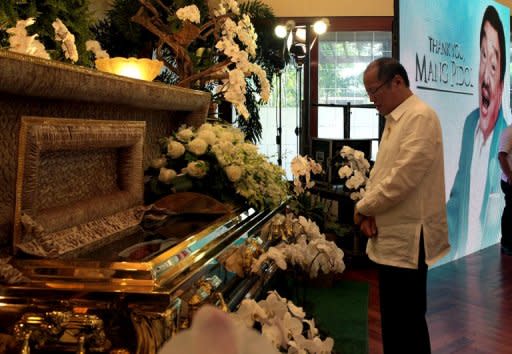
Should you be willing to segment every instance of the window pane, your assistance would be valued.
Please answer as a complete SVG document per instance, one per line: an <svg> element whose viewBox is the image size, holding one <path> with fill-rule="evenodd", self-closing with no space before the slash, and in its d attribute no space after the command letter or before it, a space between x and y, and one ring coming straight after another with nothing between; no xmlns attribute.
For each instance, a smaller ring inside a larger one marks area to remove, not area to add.
<svg viewBox="0 0 512 354"><path fill-rule="evenodd" d="M301 71L290 65L281 73L281 98L280 99L278 94L279 81L276 76L272 84L274 89L272 90L270 99L268 103L259 107L260 119L263 128L262 137L258 144L260 152L268 156L270 161L277 164L278 160L278 151L279 147L276 141L277 132L279 124L279 98L281 101L281 151L282 167L285 169L288 180L294 179L291 170L291 161L298 153L298 139L295 133L298 124L299 104L299 98L303 97L299 90L302 85Z"/></svg>
<svg viewBox="0 0 512 354"><path fill-rule="evenodd" d="M374 108L351 108L350 125L350 139L378 139L379 127L379 118L377 110Z"/></svg>
<svg viewBox="0 0 512 354"><path fill-rule="evenodd" d="M377 140L373 140L372 143L372 152L371 161L375 161L377 156L379 145L379 141Z"/></svg>
<svg viewBox="0 0 512 354"><path fill-rule="evenodd" d="M323 107L319 106L318 109L318 138L335 139L340 139L344 138L344 128L343 107Z"/></svg>
<svg viewBox="0 0 512 354"><path fill-rule="evenodd" d="M363 86L362 75L365 68L372 60L384 56L391 56L391 32L329 32L319 38L319 55L318 68L319 72L318 85L318 104L345 104L349 102L353 104L365 104L370 103Z"/></svg>

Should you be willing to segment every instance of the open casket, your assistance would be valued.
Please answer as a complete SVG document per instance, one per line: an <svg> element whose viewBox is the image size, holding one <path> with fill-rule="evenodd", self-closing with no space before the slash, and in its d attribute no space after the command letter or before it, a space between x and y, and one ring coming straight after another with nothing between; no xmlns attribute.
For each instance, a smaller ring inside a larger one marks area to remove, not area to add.
<svg viewBox="0 0 512 354"><path fill-rule="evenodd" d="M0 263L1 286L0 305L0 346L8 352L96 352L153 353L174 333L188 326L195 310L206 302L231 310L246 296L256 296L275 271L271 265L260 274L242 278L227 270L222 262L231 246L247 243L246 251L255 253L269 245L258 237L265 225L278 210L258 211L243 205L226 205L204 195L188 192L173 194L150 205L143 204L144 168L155 151L155 140L183 123L199 125L205 119L210 97L204 93L102 74L91 70L0 52L0 64L4 68L0 73L0 133L11 149L3 152L5 159L0 176L5 207L0 210L0 240L7 238Z"/></svg>

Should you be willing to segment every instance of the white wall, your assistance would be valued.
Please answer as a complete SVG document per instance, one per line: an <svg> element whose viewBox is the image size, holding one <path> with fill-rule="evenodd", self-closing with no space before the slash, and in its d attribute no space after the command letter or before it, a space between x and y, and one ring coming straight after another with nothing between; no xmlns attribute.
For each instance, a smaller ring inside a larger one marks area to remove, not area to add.
<svg viewBox="0 0 512 354"><path fill-rule="evenodd" d="M394 0L359 0L356 2L350 0L261 0L265 3L270 5L277 17L308 17L331 16L393 16L394 12L393 8ZM91 9L96 18L100 18L106 10L110 1L106 0L91 0ZM512 0L496 0L501 3L512 9ZM239 0L241 3L245 0Z"/></svg>
<svg viewBox="0 0 512 354"><path fill-rule="evenodd" d="M348 0L261 0L265 3L269 4L277 17L307 17L330 16L393 16L394 12L394 0L357 0L359 1ZM496 0L500 3L512 9L512 0Z"/></svg>
<svg viewBox="0 0 512 354"><path fill-rule="evenodd" d="M393 16L393 0L359 0L356 2L352 0L262 0L265 3L271 6L274 12L277 17L306 17L329 16Z"/></svg>

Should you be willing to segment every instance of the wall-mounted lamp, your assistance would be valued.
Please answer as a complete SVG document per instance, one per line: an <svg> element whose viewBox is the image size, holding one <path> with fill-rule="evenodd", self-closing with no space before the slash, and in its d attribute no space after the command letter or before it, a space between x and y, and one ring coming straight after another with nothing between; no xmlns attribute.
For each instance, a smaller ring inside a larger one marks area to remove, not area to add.
<svg viewBox="0 0 512 354"><path fill-rule="evenodd" d="M163 62L158 60L154 60L146 58L132 58L117 57L113 58L106 58L96 59L95 62L96 68L101 71L132 78L148 81L154 80L161 70L163 66Z"/></svg>

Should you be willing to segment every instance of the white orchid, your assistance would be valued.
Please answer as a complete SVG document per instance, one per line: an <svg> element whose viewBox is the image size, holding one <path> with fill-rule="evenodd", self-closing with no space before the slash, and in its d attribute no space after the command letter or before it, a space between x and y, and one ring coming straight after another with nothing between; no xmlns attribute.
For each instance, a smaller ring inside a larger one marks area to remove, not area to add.
<svg viewBox="0 0 512 354"><path fill-rule="evenodd" d="M343 160L341 166L338 170L338 174L340 178L345 180L344 184L347 189L351 190L350 197L353 200L360 200L364 194L365 189L364 188L368 180L370 165L363 152L352 148L348 146L343 146L339 153Z"/></svg>
<svg viewBox="0 0 512 354"><path fill-rule="evenodd" d="M307 319L303 319L304 322L308 325L307 338L311 339L317 336L319 332L317 328L316 327L314 319L309 320Z"/></svg>
<svg viewBox="0 0 512 354"><path fill-rule="evenodd" d="M323 353L327 354L332 352L334 342L331 337L323 340L318 336L318 332L313 319L308 320L303 310L292 302L282 297L275 290L268 293L267 298L256 303L254 300L243 300L238 310L230 315L235 319L235 322L250 328L254 327L254 322L258 322L261 328L262 335L272 342L275 348L283 352L288 353L319 354ZM306 339L303 333L307 335Z"/></svg>
<svg viewBox="0 0 512 354"><path fill-rule="evenodd" d="M301 307L296 306L293 302L289 301L288 301L287 305L290 312L296 317L302 319L305 317L305 313Z"/></svg>
<svg viewBox="0 0 512 354"><path fill-rule="evenodd" d="M270 96L270 86L264 70L258 65L249 61L249 57L254 57L256 54L256 43L257 37L250 19L247 15L243 15L241 19L237 23L228 17L222 24L222 36L216 43L215 48L228 57L231 62L235 64L235 68L226 67L228 78L224 80L222 85L217 91L223 94L225 99L234 105L238 113L247 119L249 115L245 102L246 84L245 77L252 73L256 75L261 85L261 89L260 96L263 102L267 102ZM234 9L235 0L229 2L229 8ZM227 2L221 2L220 8L224 8ZM238 44L237 40L245 47L243 51Z"/></svg>
<svg viewBox="0 0 512 354"><path fill-rule="evenodd" d="M217 16L215 17L226 15L226 13L231 12L238 15L240 12L239 7L237 1L233 0L220 0L217 5L217 7L213 9L214 16Z"/></svg>
<svg viewBox="0 0 512 354"><path fill-rule="evenodd" d="M348 165L344 165L338 170L338 174L340 178L346 178L352 175L353 173L353 172L352 168Z"/></svg>
<svg viewBox="0 0 512 354"><path fill-rule="evenodd" d="M288 269L284 262L304 270L312 278L317 277L320 270L323 274L334 273L342 273L345 269L345 265L343 261L344 253L334 242L326 240L316 223L301 216L298 218L289 215L285 217L281 216L275 216L270 222L269 230L271 230L273 224L285 229L292 230L293 234L287 242L281 242L274 247L269 248L267 252L262 253L258 259L254 262L251 271L257 273L261 272L261 265L268 260L279 261L278 267L282 269Z"/></svg>
<svg viewBox="0 0 512 354"><path fill-rule="evenodd" d="M352 176L346 181L346 186L351 189L356 189L358 188L365 183L367 179L363 174L363 173L357 170L356 170Z"/></svg>
<svg viewBox="0 0 512 354"><path fill-rule="evenodd" d="M307 159L307 157L304 157L299 155L292 159L291 164L291 168L294 175L298 176L302 176L306 175L309 171L309 165Z"/></svg>
<svg viewBox="0 0 512 354"><path fill-rule="evenodd" d="M320 174L322 171L322 166L309 157L305 156L298 155L292 159L291 164L291 168L293 176L294 190L295 194L298 195L313 187L315 183L311 179L311 174Z"/></svg>
<svg viewBox="0 0 512 354"><path fill-rule="evenodd" d="M52 24L55 31L55 40L62 43L62 49L66 58L71 60L73 62L78 62L78 52L75 43L75 37L58 17Z"/></svg>
<svg viewBox="0 0 512 354"><path fill-rule="evenodd" d="M28 18L25 20L18 20L15 27L7 29L7 33L9 34L9 51L25 54L42 58L46 59L50 59L49 53L48 55L43 44L37 40L38 35L36 34L29 36L26 28L30 26L35 23L35 18Z"/></svg>
<svg viewBox="0 0 512 354"><path fill-rule="evenodd" d="M185 21L189 21L193 23L200 23L200 14L199 10L196 5L190 5L179 9L176 11L176 15L180 20Z"/></svg>
<svg viewBox="0 0 512 354"><path fill-rule="evenodd" d="M253 299L244 299L239 306L238 310L232 316L236 321L243 324L248 327L252 327L255 321L262 322L266 320L268 316L264 309Z"/></svg>
<svg viewBox="0 0 512 354"><path fill-rule="evenodd" d="M270 247L267 251L260 256L253 264L251 269L254 273L258 273L261 269L261 265L268 260L273 260L280 269L286 270L287 264L285 255L282 251L275 247Z"/></svg>
<svg viewBox="0 0 512 354"><path fill-rule="evenodd" d="M7 29L7 33L9 33L9 50L20 53L48 59L51 59L43 44L36 39L39 36L36 34L29 36L26 29L28 27L35 23L35 18L28 18L25 20L18 20L15 27ZM79 59L78 52L75 42L75 36L58 17L52 23L55 35L54 40L61 44L62 52L65 58L69 60L75 64ZM92 40L86 40L85 45L87 51L92 51L97 59L104 58L109 58L109 54L103 49L98 41Z"/></svg>
<svg viewBox="0 0 512 354"><path fill-rule="evenodd" d="M249 116L245 97L247 89L246 79L253 76L257 78L254 83L258 87L257 92L263 102L267 102L270 96L270 84L263 69L257 64L253 62L256 56L257 42L257 35L250 18L247 14L240 14L240 8L237 0L214 0L205 2L208 7L202 17L198 7L194 5L185 6L177 9L175 14L166 7L162 15L157 14L157 7L149 2L141 2L142 6L149 11L139 11L132 19L157 36L170 53L171 60L167 60L166 67L177 75L179 79L178 86L190 87L211 88L215 99L221 97L232 104L238 113L248 120ZM214 42L213 48L205 49L203 44L210 41Z"/></svg>
<svg viewBox="0 0 512 354"><path fill-rule="evenodd" d="M110 57L107 51L103 50L99 42L95 40L88 40L85 42L86 46L86 50L88 51L92 51L95 56L96 59L108 58Z"/></svg>

